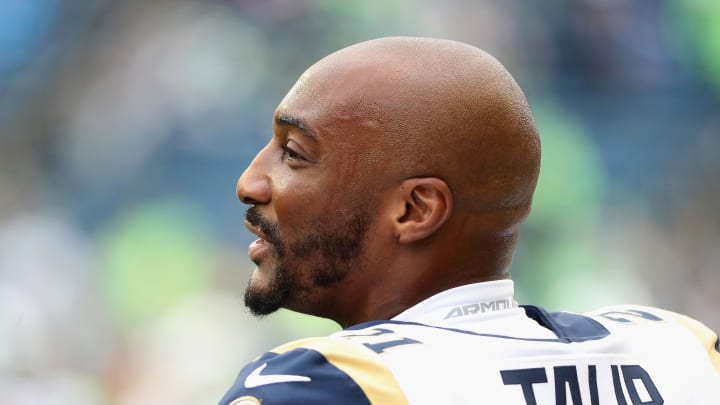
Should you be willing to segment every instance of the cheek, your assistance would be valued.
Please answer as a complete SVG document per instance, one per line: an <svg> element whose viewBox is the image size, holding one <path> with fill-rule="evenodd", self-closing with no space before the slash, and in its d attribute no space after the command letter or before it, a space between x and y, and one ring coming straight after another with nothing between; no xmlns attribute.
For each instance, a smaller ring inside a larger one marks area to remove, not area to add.
<svg viewBox="0 0 720 405"><path fill-rule="evenodd" d="M271 174L273 193L273 197L275 198L286 193L293 188L293 180L294 176L290 173L283 173L288 170L276 170Z"/></svg>
<svg viewBox="0 0 720 405"><path fill-rule="evenodd" d="M361 167L352 158L340 161L328 160L319 165L311 168L296 170L280 165L273 170L272 177L272 200L280 227L287 226L291 224L297 225L304 224L309 225L319 220L332 222L332 218L341 215L374 196L366 175L360 171ZM301 229L295 228L292 233L312 231L312 229Z"/></svg>
<svg viewBox="0 0 720 405"><path fill-rule="evenodd" d="M292 170L292 169L277 170L277 175L272 177L272 200L278 211L289 211L296 214L310 210L321 210L323 205L330 205L344 193L343 187L337 172L329 170L309 169Z"/></svg>
<svg viewBox="0 0 720 405"><path fill-rule="evenodd" d="M297 174L283 177L280 181L275 181L272 200L272 207L275 213L281 239L287 238L286 243L297 237L312 231L318 220L322 218L323 212L328 210L329 195L337 193L326 192L327 188L318 178Z"/></svg>

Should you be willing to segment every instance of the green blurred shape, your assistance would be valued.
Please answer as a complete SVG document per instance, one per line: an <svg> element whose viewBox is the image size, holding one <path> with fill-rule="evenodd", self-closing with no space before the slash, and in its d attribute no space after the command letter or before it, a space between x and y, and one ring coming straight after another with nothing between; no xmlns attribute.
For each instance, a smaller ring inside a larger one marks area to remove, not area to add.
<svg viewBox="0 0 720 405"><path fill-rule="evenodd" d="M188 298L207 288L209 283L208 260L207 222L196 208L178 201L164 201L147 203L125 211L109 224L102 238L103 283L106 296L121 322L132 324L152 319Z"/></svg>
<svg viewBox="0 0 720 405"><path fill-rule="evenodd" d="M673 38L676 40L681 39L682 44L677 44L676 48L679 54L684 57L696 58L700 63L706 76L716 89L720 91L720 0L672 0L667 3L666 10L666 16L671 27L675 28L675 34L684 38ZM686 55L687 44L695 54Z"/></svg>
<svg viewBox="0 0 720 405"><path fill-rule="evenodd" d="M314 6L313 12L327 15L329 23L332 24L332 35L324 39L328 48L338 48L347 46L352 43L379 37L394 35L411 35L417 28L417 21L407 17L417 13L416 4L409 0L375 0L351 2L341 2L333 0L314 0L310 3Z"/></svg>
<svg viewBox="0 0 720 405"><path fill-rule="evenodd" d="M285 340L293 340L311 336L326 336L342 329L338 324L331 320L314 316L303 314L285 309L281 309L272 317L272 321L275 322L281 333L285 336Z"/></svg>
<svg viewBox="0 0 720 405"><path fill-rule="evenodd" d="M582 126L573 118L556 106L539 103L534 112L542 143L542 157L540 174L529 221L540 223L570 223L597 216L604 199L606 190L606 181L600 158L594 145Z"/></svg>
<svg viewBox="0 0 720 405"><path fill-rule="evenodd" d="M585 281L602 278L605 259L603 253L598 248L597 237L600 215L606 192L606 178L597 149L581 124L558 106L550 103L531 102L540 134L542 146L542 159L539 179L530 216L521 231L521 235L512 270L519 296L524 301L538 304L554 309L558 306L562 309L585 307L590 296L582 294L570 294L573 279L579 283L574 290L593 288Z"/></svg>

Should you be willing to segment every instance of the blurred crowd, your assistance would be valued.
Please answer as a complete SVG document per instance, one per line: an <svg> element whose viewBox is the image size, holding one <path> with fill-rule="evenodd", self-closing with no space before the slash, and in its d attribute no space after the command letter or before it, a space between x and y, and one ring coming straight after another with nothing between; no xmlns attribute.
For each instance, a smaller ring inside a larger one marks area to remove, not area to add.
<svg viewBox="0 0 720 405"><path fill-rule="evenodd" d="M389 35L433 36L465 41L491 52L508 67L528 94L543 140L543 163L533 211L523 230L513 266L519 300L557 310L579 311L622 302L656 305L691 315L720 331L720 210L720 2L709 0L557 0L543 1L407 0L367 1L295 0L136 0L122 1L4 0L0 6L0 399L12 405L171 405L216 403L243 364L255 355L289 339L337 330L330 322L286 312L256 321L242 307L242 293L253 265L245 258L250 236L243 227L244 209L233 194L237 177L269 137L272 110L305 67L331 51L362 40Z"/></svg>

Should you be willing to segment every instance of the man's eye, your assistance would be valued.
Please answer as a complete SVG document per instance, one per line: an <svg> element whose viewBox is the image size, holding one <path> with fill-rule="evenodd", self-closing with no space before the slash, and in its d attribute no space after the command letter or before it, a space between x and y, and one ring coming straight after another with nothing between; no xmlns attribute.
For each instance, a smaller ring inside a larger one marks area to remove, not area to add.
<svg viewBox="0 0 720 405"><path fill-rule="evenodd" d="M284 153L283 154L290 160L304 160L303 156L302 156L286 145L281 146Z"/></svg>

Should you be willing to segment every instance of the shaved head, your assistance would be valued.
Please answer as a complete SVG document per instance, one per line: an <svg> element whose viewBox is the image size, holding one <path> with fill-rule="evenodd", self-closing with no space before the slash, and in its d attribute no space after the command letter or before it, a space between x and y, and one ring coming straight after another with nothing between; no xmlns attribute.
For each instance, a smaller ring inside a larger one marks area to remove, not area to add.
<svg viewBox="0 0 720 405"><path fill-rule="evenodd" d="M260 314L284 307L336 320L344 326L370 319L385 319L435 293L458 285L509 277L509 267L520 224L528 214L538 174L540 155L539 138L526 98L507 70L494 58L478 48L455 41L423 38L391 37L359 43L330 54L306 70L278 106L273 117L273 137L238 180L238 197L253 206L247 217L250 229L261 237L260 244L251 249L251 256L258 265L246 294L246 302Z"/></svg>
<svg viewBox="0 0 720 405"><path fill-rule="evenodd" d="M511 75L494 57L475 47L457 41L410 37L387 37L360 43L333 53L315 64L304 73L288 97L305 96L335 112L332 118L356 123L356 131L352 134L345 132L337 136L371 138L372 148L356 151L369 163L385 161L388 165L383 173L388 179L428 176L443 179L451 187L457 207L469 215L479 215L485 212L505 210L490 220L495 226L504 223L507 232L527 215L537 178L540 159L540 142L533 118L525 96Z"/></svg>

